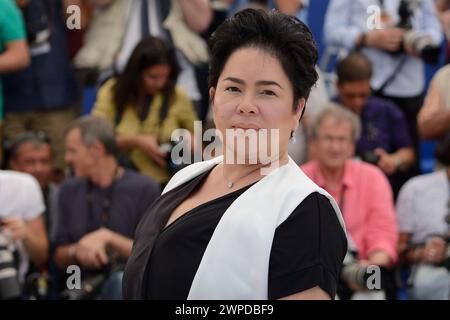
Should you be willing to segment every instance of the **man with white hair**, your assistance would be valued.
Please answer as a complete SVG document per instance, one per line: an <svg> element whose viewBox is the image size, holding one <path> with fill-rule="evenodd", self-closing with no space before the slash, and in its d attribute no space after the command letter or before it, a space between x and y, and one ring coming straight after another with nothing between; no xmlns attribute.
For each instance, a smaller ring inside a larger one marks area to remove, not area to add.
<svg viewBox="0 0 450 320"><path fill-rule="evenodd" d="M360 134L361 129L359 119L350 111L331 104L314 119L311 126L312 142L315 156L315 160L309 162L301 167L305 174L321 187L330 193L339 205L342 212L347 231L354 243L357 254L356 258L360 266L374 265L385 268L390 269L397 260L396 246L398 237L392 190L384 174L374 165L351 159L355 150L355 144ZM357 292L367 290L352 283L347 283L350 288Z"/></svg>

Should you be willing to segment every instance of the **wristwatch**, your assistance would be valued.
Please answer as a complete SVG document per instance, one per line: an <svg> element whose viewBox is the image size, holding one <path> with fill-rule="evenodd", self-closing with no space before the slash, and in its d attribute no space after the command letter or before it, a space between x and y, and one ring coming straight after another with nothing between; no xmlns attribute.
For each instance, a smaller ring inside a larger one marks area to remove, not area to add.
<svg viewBox="0 0 450 320"><path fill-rule="evenodd" d="M400 169L402 167L403 163L403 159L399 156L395 156L395 165L397 169Z"/></svg>

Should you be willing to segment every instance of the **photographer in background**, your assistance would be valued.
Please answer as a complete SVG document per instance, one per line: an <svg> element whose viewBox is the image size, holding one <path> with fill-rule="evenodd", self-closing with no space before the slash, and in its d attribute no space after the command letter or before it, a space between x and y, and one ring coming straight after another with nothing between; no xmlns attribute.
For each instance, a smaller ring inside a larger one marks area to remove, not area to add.
<svg viewBox="0 0 450 320"><path fill-rule="evenodd" d="M11 141L18 135L27 131L43 131L51 138L54 155L53 160L55 179L63 179L64 158L63 153L64 146L63 135L65 127L74 119L73 106L76 100L77 88L67 49L66 28L66 22L63 18L63 12L69 1L55 0L20 0L22 14L24 18L31 62L28 68L8 75L3 78L5 104L4 131L5 139Z"/></svg>
<svg viewBox="0 0 450 320"><path fill-rule="evenodd" d="M6 0L0 2L0 87L0 166L2 165L3 149L2 128L3 118L3 97L2 76L8 73L21 69L26 68L30 62L24 22L19 10L14 0Z"/></svg>
<svg viewBox="0 0 450 320"><path fill-rule="evenodd" d="M92 114L107 119L115 128L117 136L117 143L121 149L126 150L131 161L140 173L150 176L162 184L167 183L173 173L169 169L168 163L170 152L161 150L160 145L171 141L172 132L179 128L184 128L193 133L194 129L194 123L197 119L195 109L185 92L176 84L179 72L179 68L174 49L159 38L149 36L141 40L133 51L123 73L115 78L109 80L100 88Z"/></svg>
<svg viewBox="0 0 450 320"><path fill-rule="evenodd" d="M357 114L361 121L362 127L361 136L357 143L356 155L365 161L377 165L388 177L394 193L395 198L400 188L412 175L407 170L413 165L415 157L413 146L404 115L391 101L373 96L370 87L370 80L372 76L372 65L366 57L359 53L351 53L336 65L338 95L335 101Z"/></svg>
<svg viewBox="0 0 450 320"><path fill-rule="evenodd" d="M436 0L436 5L439 16L445 35L447 39L447 64L450 63L450 0Z"/></svg>
<svg viewBox="0 0 450 320"><path fill-rule="evenodd" d="M324 27L325 42L330 46L344 47L348 50L361 50L373 64L373 76L371 80L371 86L375 95L392 100L404 113L416 153L419 154L419 140L417 132L417 114L422 105L425 83L424 62L436 63L439 56L440 47L443 37L442 30L433 0L331 0L328 7ZM417 158L414 167L415 173L419 173L419 168ZM368 11L371 7L379 10Z"/></svg>
<svg viewBox="0 0 450 320"><path fill-rule="evenodd" d="M79 265L82 269L82 280L95 287L92 292L80 292L78 298L122 299L121 282L124 264L131 251L135 229L139 220L146 210L160 194L159 187L151 178L142 176L119 166L116 159L117 147L112 126L103 119L90 116L86 116L76 120L68 129L65 138L66 147L65 160L72 168L76 177L68 179L61 187L59 201L59 212L55 234L52 240L55 251L54 259L58 267L63 270L70 265Z"/></svg>
<svg viewBox="0 0 450 320"><path fill-rule="evenodd" d="M338 204L342 212L347 231L353 243L348 247L357 252L356 262L362 267L372 265L392 269L397 259L396 247L398 236L391 188L385 176L376 166L359 161L350 159L353 155L361 130L359 120L353 113L343 108L332 106L325 109L314 118L311 125L311 137L316 159L300 167L308 177L331 194ZM359 295L367 292L367 288L361 287L354 283L346 283ZM392 298L392 288L385 287L386 298ZM383 283L389 284L389 278L382 279Z"/></svg>
<svg viewBox="0 0 450 320"><path fill-rule="evenodd" d="M2 259L2 263L0 263L0 299L24 298L22 289L29 266L29 258L35 266L39 267L45 264L48 258L48 242L42 214L45 210L43 198L39 185L33 177L27 174L10 171L0 171L0 255ZM9 270L7 270L9 262L4 259L9 256L10 258Z"/></svg>
<svg viewBox="0 0 450 320"><path fill-rule="evenodd" d="M53 168L52 159L53 155L49 138L42 132L27 132L16 137L12 142L8 149L9 161L9 168L15 171L31 174L37 180L41 188L44 198L46 209L43 213L43 218L49 239L54 232L56 219L58 210L57 206L58 204L59 186L51 181ZM54 264L50 261L48 263L39 267L31 265L27 277L27 282L26 293L30 299L43 299L50 298L53 284L57 276ZM53 255L49 249L49 256Z"/></svg>
<svg viewBox="0 0 450 320"><path fill-rule="evenodd" d="M52 169L53 171L52 161L53 153L51 147L50 139L42 132L26 132L14 138L9 149L9 168L14 171L27 173L33 176L38 182L41 188L45 201L46 209L43 217L47 231L51 234L54 229L54 225L57 213L57 200L59 192L59 186L52 182Z"/></svg>
<svg viewBox="0 0 450 320"><path fill-rule="evenodd" d="M446 167L432 173L416 177L407 182L401 190L397 202L397 212L400 235L398 250L402 265L411 267L410 281L407 281L413 285L409 288L410 299L419 299L446 300L450 299L450 267L447 262L447 269L443 265L444 259L450 259L449 241L450 233L450 130L445 137L437 147L435 153L436 159Z"/></svg>

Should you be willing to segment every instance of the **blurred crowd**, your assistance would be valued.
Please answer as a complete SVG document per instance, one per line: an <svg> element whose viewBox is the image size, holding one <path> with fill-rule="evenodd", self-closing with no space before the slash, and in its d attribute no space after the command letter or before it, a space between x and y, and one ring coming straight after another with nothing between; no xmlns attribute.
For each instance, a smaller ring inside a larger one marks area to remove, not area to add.
<svg viewBox="0 0 450 320"><path fill-rule="evenodd" d="M182 141L194 149L206 147L194 137L196 120L201 122L203 131L213 127L208 84L208 38L224 19L245 8L277 9L308 23L316 1L328 2L323 27L323 40L327 50L338 57L330 68L318 69L320 77L308 100L305 114L289 148L290 156L311 179L335 198L342 211L349 238L349 251L339 283L338 298L343 299L450 299L450 63L450 0L444 0L138 0L0 0L0 205L0 299L120 299L123 267L131 251L135 229L141 217L180 166L169 156L174 145L173 133L183 128ZM423 173L421 169L421 143L426 139L436 142L434 172ZM381 290L368 290L360 275L370 265L379 266L382 275ZM82 280L79 287L67 268L74 265L81 267ZM84 100L86 88L96 88L93 107ZM428 86L425 71L426 64L438 69Z"/></svg>

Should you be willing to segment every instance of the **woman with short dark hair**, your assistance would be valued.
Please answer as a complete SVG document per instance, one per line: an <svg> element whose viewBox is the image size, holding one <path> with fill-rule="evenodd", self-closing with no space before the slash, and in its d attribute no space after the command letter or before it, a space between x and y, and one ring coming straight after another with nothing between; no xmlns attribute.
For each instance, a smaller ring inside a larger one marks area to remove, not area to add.
<svg viewBox="0 0 450 320"><path fill-rule="evenodd" d="M210 41L211 56L209 86L215 124L223 145L223 156L194 164L177 173L168 184L163 194L148 211L138 227L132 255L128 262L123 283L124 297L130 299L333 299L341 265L346 252L347 243L340 212L334 200L304 175L287 153L288 144L301 118L311 88L317 80L315 65L317 58L317 48L307 27L297 19L278 12L247 9L226 20L214 33Z"/></svg>

